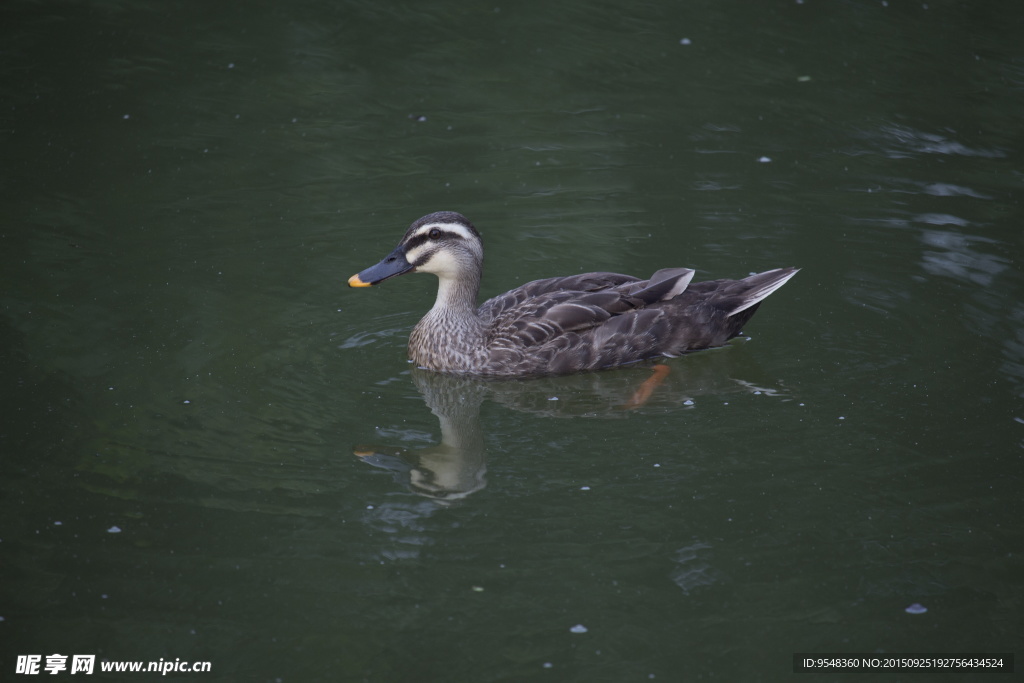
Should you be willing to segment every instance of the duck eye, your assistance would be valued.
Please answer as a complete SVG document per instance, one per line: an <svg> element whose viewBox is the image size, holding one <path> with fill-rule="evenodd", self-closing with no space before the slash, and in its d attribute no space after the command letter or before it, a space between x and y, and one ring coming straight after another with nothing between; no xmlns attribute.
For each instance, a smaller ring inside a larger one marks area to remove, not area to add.
<svg viewBox="0 0 1024 683"><path fill-rule="evenodd" d="M429 239L434 240L438 240L441 236L441 232L438 228L434 228L429 231L428 235Z"/></svg>

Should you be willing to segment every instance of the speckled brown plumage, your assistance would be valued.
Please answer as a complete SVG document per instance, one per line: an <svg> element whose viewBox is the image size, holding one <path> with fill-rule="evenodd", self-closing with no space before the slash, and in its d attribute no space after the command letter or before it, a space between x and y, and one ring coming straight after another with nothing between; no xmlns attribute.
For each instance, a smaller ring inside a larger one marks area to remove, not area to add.
<svg viewBox="0 0 1024 683"><path fill-rule="evenodd" d="M414 221L399 245L384 261L349 279L352 286L366 286L408 271L436 272L440 281L436 304L409 334L409 357L420 366L441 372L511 377L561 374L609 368L659 356L677 356L690 351L719 346L738 335L763 300L797 273L795 268L779 268L737 280L719 280L691 283L694 271L684 268L661 269L646 280L626 275L598 272L533 281L475 306L482 268L483 252L479 234L469 221L455 212L438 212Z"/></svg>

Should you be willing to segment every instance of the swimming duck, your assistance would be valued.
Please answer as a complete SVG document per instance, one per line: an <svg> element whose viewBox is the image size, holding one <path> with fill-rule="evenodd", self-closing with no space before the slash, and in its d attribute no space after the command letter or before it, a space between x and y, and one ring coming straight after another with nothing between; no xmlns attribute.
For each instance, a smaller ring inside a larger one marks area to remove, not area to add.
<svg viewBox="0 0 1024 683"><path fill-rule="evenodd" d="M423 368L444 373L504 377L552 375L610 368L662 356L673 357L691 351L720 346L739 333L763 300L799 271L795 268L778 268L737 280L716 280L692 283L693 269L669 268L657 271L647 280L623 274L596 272L533 281L476 305L482 273L483 249L480 233L462 214L447 211L428 214L412 223L397 247L380 262L349 278L350 287L367 287L408 272L434 273L440 281L435 305L412 330L408 343L409 358Z"/></svg>

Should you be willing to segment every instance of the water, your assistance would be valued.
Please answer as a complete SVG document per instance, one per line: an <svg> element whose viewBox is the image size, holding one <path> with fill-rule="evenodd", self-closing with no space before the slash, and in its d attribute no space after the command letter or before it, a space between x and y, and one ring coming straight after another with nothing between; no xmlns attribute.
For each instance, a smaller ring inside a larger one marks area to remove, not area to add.
<svg viewBox="0 0 1024 683"><path fill-rule="evenodd" d="M1019 210L1024 61L1017 4L895 3L565 3L385 5L379 3L215 4L7 2L3 8L0 269L3 406L0 514L0 664L9 674L19 654L95 654L99 660L211 661L203 680L788 680L793 652L1012 652L1024 633L1021 546L1024 348ZM442 208L463 211L485 235L485 297L534 278L599 269L645 275L665 266L695 267L701 280L795 264L804 270L766 302L734 345L672 361L669 377L644 407L624 409L648 368L528 382L483 383L434 377L405 363L405 336L433 300L433 281L410 275L365 292L347 289L345 279L388 253L412 219Z"/></svg>

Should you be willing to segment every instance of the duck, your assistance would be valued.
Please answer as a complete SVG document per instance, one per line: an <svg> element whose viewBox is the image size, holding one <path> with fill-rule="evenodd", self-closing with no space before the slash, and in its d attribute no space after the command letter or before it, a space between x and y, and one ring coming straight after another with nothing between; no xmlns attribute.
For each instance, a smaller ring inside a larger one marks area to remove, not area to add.
<svg viewBox="0 0 1024 683"><path fill-rule="evenodd" d="M717 347L738 336L765 298L789 281L800 269L792 267L777 268L736 280L726 279L692 282L695 271L689 268L663 268L646 279L612 272L592 272L532 281L477 305L483 269L484 250L480 233L464 215L451 211L440 211L423 216L411 224L396 248L381 261L348 278L349 287L369 287L406 273L433 273L439 280L434 307L413 327L408 340L408 357L419 367L440 373L502 378L548 376L600 370Z"/></svg>

